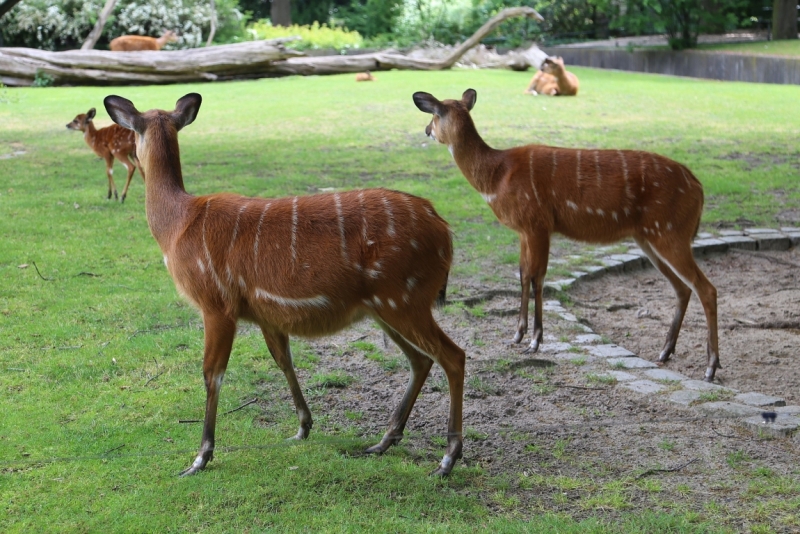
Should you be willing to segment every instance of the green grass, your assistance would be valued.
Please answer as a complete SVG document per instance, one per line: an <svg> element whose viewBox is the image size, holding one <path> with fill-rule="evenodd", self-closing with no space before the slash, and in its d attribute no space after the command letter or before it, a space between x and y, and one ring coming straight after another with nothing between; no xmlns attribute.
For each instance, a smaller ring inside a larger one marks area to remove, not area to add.
<svg viewBox="0 0 800 534"><path fill-rule="evenodd" d="M769 55L795 57L800 56L800 40L793 40L764 41L741 43L711 44L702 44L697 48L701 50L709 50L748 54Z"/></svg>
<svg viewBox="0 0 800 534"><path fill-rule="evenodd" d="M324 396L308 395L316 423L308 443L284 443L298 429L283 375L270 358L258 329L241 328L220 398L220 415L257 395L260 403L218 418L217 434L219 450L206 472L184 480L175 476L190 463L200 439L200 425L177 422L203 417L202 325L196 312L178 296L145 220L143 185L137 175L124 205L106 201L103 165L65 124L77 114L96 106L99 127L109 124L101 99L112 92L132 99L139 109L170 108L185 92L200 91L205 101L196 122L180 133L184 180L193 195L224 191L263 196L304 194L326 188L390 187L429 197L454 229L456 255L451 278L504 279L494 266L517 250L517 237L498 223L480 196L464 180L445 149L423 137L427 118L410 102L413 91L426 90L442 98L457 97L469 86L479 91L474 117L487 142L500 148L530 142L580 147L641 148L662 153L688 164L706 186L706 223L745 217L772 226L777 213L798 201L796 142L800 120L796 87L735 84L577 69L583 87L576 99L534 98L520 94L531 74L500 71L384 72L377 83L356 85L350 75L159 87L6 89L0 93L0 409L0 524L2 531L91 531L216 532L245 530L451 532L491 529L501 532L605 532L706 531L709 526L692 518L692 511L651 514L621 512L613 521L604 518L604 510L629 510L629 496L613 487L601 488L585 519L514 509L514 495L495 487L496 479L478 467L458 465L448 481L428 478L435 461L404 453L402 446L381 457L364 457L358 452L378 438L354 439L351 433L326 427ZM319 359L309 344L293 339L293 360L298 368L314 376ZM491 494L510 512L498 511L489 503ZM445 379L428 384L446 392ZM348 412L350 421L361 421L360 412ZM320 375L317 386L324 388L329 377ZM753 155L749 162L733 155Z"/></svg>

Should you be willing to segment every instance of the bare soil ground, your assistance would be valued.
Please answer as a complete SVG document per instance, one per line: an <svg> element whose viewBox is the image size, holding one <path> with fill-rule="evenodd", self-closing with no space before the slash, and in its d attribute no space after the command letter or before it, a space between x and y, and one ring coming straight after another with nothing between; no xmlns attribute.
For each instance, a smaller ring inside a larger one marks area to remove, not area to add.
<svg viewBox="0 0 800 534"><path fill-rule="evenodd" d="M668 402L668 394L640 395L597 378L609 365L581 352L522 354L523 345L507 345L516 324L517 297L496 298L475 309L451 304L436 312L441 327L468 353L464 411L465 452L448 484L457 491L481 495L495 510L524 515L561 511L575 518L601 515L611 521L626 512L661 511L688 513L736 531L760 527L779 532L800 532L800 472L797 461L799 438L768 439L751 435L730 419L700 420L697 411ZM722 384L743 391L756 391L784 396L789 404L800 404L799 330L752 328L770 321L800 320L800 252L794 251L754 255L732 253L702 261L701 266L719 291L722 370L717 372ZM309 388L307 397L316 421L312 436L356 435L364 438L364 446L377 441L405 389L408 373L403 354L367 321L335 337L311 341L306 352L320 358L311 369L298 369L301 384L311 384L315 375L341 371L355 380L345 387ZM572 290L572 311L596 332L652 361L659 354L673 311L675 297L667 281L653 268L633 275L605 277ZM435 365L410 417L403 443L389 451L434 469L443 454L449 401L443 371ZM674 358L666 367L700 379L705 367L705 322L699 302L693 297ZM279 408L292 403L288 388L277 370L279 378L262 386L260 424L275 425ZM571 341L585 329L550 312L545 314L545 342ZM519 290L515 282L490 287L470 280L451 280L451 294L469 295L492 289ZM500 477L476 487L474 477L459 477L459 469L475 468ZM344 454L359 455L362 445L342 448ZM618 312L605 311L609 304L631 304Z"/></svg>

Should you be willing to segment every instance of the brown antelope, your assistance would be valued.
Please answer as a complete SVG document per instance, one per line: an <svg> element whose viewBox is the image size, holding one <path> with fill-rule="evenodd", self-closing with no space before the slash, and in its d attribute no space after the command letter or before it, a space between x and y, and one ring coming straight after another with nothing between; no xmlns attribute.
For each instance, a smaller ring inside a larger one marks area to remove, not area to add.
<svg viewBox="0 0 800 534"><path fill-rule="evenodd" d="M375 81L376 79L372 74L370 71L364 71L366 72L356 74L356 80L357 82L366 81Z"/></svg>
<svg viewBox="0 0 800 534"><path fill-rule="evenodd" d="M192 474L204 468L213 457L218 399L239 318L259 325L268 348L288 382L300 422L295 439L307 438L313 421L292 366L288 335L313 337L333 333L365 317L371 317L402 350L411 364L411 380L382 440L366 452L381 453L402 439L405 423L435 360L445 371L451 392L447 451L435 474L446 476L462 453L462 412L465 353L443 333L432 317L431 307L446 282L453 254L449 228L426 200L396 191L377 189L273 199L250 198L232 194L218 194L196 197L185 192L180 163L177 132L195 120L202 98L193 92L178 100L175 112L152 110L140 114L129 100L109 95L103 103L115 122L136 132L138 155L147 171L146 210L149 226L163 253L165 262L178 290L202 313L205 335L203 370L207 395L202 441L196 460L183 474Z"/></svg>
<svg viewBox="0 0 800 534"><path fill-rule="evenodd" d="M578 78L573 73L566 70L564 64L562 57L549 57L544 60L541 69L545 74L553 76L556 80L557 90L555 95L560 96L574 96L578 94L579 84Z"/></svg>
<svg viewBox="0 0 800 534"><path fill-rule="evenodd" d="M178 37L173 31L167 30L158 38L136 35L125 35L117 37L110 42L110 50L119 52L136 51L156 51L160 50L168 43L177 41Z"/></svg>
<svg viewBox="0 0 800 534"><path fill-rule="evenodd" d="M550 75L539 69L533 77L524 93L533 95L544 94L552 96L556 96L558 93L558 86L556 78L552 75Z"/></svg>
<svg viewBox="0 0 800 534"><path fill-rule="evenodd" d="M91 108L86 114L79 114L71 122L66 125L67 129L82 131L87 144L97 155L105 160L108 183L108 199L113 195L116 200L118 197L117 190L113 180L113 164L115 158L125 166L128 172L121 199L121 203L125 200L132 177L137 166L143 179L145 174L136 155L134 133L115 124L97 130L92 122L96 112L95 108Z"/></svg>
<svg viewBox="0 0 800 534"><path fill-rule="evenodd" d="M533 145L497 150L488 146L479 135L469 113L476 101L476 92L469 88L459 100L438 100L428 93L418 92L412 96L420 111L434 115L425 131L427 135L448 147L460 170L473 187L478 190L500 221L520 235L520 272L522 295L518 327L512 342L519 343L527 332L529 293L533 282L535 298L534 333L527 352L536 352L542 340L542 290L547 267L551 233L557 232L571 238L587 242L608 243L632 236L656 267L671 283L677 295L678 306L658 361L666 362L674 350L685 312L692 292L697 293L705 312L708 330L706 381L711 381L720 365L718 352L716 290L696 264L692 254L691 243L698 229L703 205L703 189L696 177L683 165L657 154L631 150L582 150Z"/></svg>

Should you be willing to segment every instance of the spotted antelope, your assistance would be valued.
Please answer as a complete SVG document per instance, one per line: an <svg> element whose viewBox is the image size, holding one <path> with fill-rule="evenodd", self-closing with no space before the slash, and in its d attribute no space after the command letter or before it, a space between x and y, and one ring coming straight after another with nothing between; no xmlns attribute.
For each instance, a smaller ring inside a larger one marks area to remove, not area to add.
<svg viewBox="0 0 800 534"><path fill-rule="evenodd" d="M476 103L477 93L469 88L459 100L439 100L427 93L415 92L412 99L420 110L434 115L425 130L427 135L448 147L458 167L469 182L481 194L500 221L520 235L520 272L522 295L518 326L512 342L520 343L528 328L528 307L531 283L534 288L535 311L533 336L527 351L536 353L543 338L542 315L542 290L547 267L551 234L556 232L577 240L595 243L609 243L632 237L659 271L670 281L677 295L677 309L658 360L665 363L673 353L692 291L699 297L705 312L708 331L706 380L711 381L720 366L717 327L717 292L693 259L691 243L698 230L703 206L703 189L696 177L684 166L668 158L648 152L629 150L586 150L529 145L503 150L492 149L480 138L469 112Z"/></svg>
<svg viewBox="0 0 800 534"><path fill-rule="evenodd" d="M105 98L105 106L115 123L135 131L138 154L147 173L146 209L149 226L164 255L164 261L179 291L201 311L205 330L204 375L207 394L206 411L201 446L194 463L182 474L192 474L204 468L213 457L218 399L239 318L259 325L268 348L288 382L300 422L295 439L307 438L313 422L292 365L288 335L317 336L333 333L365 317L371 317L407 356L411 367L411 380L382 440L366 452L381 453L402 439L405 423L434 361L446 372L450 393L447 451L435 474L448 475L462 451L462 409L465 353L440 330L430 309L446 282L453 254L449 228L425 199L394 191L376 189L276 199L250 198L232 194L217 194L195 197L185 191L181 170L177 132L194 121L202 101L199 94L188 94L178 101L174 112L155 110L139 113L131 102L115 95Z"/></svg>
<svg viewBox="0 0 800 534"><path fill-rule="evenodd" d="M113 178L113 164L115 158L126 167L128 173L121 199L121 203L125 200L135 169L138 168L143 179L145 175L136 154L134 133L115 124L99 129L95 128L93 121L96 114L95 108L91 108L86 114L80 114L65 126L69 129L83 132L86 143L99 157L103 158L106 164L106 170L108 182L108 200L113 195L115 199L119 198Z"/></svg>

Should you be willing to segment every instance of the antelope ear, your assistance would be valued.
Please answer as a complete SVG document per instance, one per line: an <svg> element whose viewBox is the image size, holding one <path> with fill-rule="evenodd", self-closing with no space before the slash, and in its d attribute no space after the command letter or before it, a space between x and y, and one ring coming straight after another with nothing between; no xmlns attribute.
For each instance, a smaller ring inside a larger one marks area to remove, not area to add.
<svg viewBox="0 0 800 534"><path fill-rule="evenodd" d="M462 96L462 101L467 108L467 109L471 111L475 104L477 99L477 92L473 89L467 89Z"/></svg>
<svg viewBox="0 0 800 534"><path fill-rule="evenodd" d="M202 98L200 94L194 93L189 93L177 101L175 111L171 114L177 130L181 130L184 127L190 124L195 120L202 102Z"/></svg>
<svg viewBox="0 0 800 534"><path fill-rule="evenodd" d="M112 120L117 124L125 128L135 131L136 133L143 134L146 126L140 114L131 101L119 96L113 95L109 95L104 100L104 105Z"/></svg>
<svg viewBox="0 0 800 534"><path fill-rule="evenodd" d="M87 113L86 115L87 117L87 122L92 120L95 116L96 114L96 110L95 108L91 108Z"/></svg>
<svg viewBox="0 0 800 534"><path fill-rule="evenodd" d="M421 112L439 115L440 101L430 94L423 92L415 92L412 97L415 104Z"/></svg>

